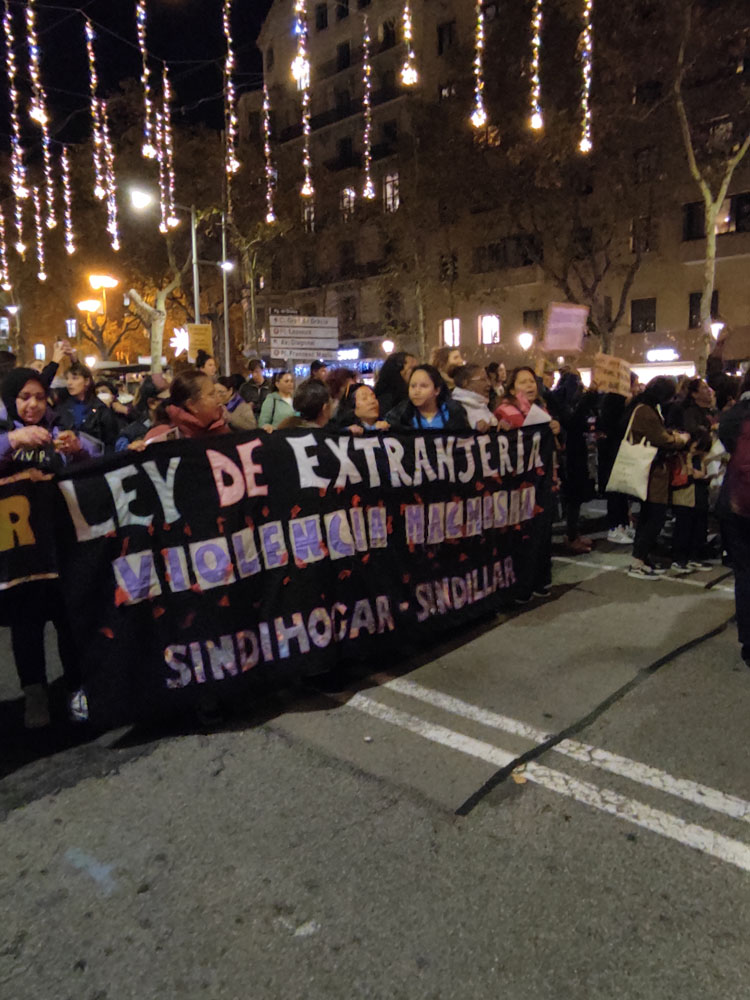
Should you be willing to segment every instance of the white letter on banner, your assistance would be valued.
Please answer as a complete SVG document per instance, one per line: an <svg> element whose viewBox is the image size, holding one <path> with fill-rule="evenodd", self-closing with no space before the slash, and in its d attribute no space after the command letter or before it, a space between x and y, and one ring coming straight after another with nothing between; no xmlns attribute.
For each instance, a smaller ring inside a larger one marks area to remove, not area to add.
<svg viewBox="0 0 750 1000"><path fill-rule="evenodd" d="M354 485L358 484L362 482L362 477L356 466L352 461L348 454L348 445L351 440L347 435L346 437L340 437L337 442L329 438L324 439L326 444L336 457L340 466L338 475L334 485L337 488L343 488L350 482Z"/></svg>
<svg viewBox="0 0 750 1000"><path fill-rule="evenodd" d="M509 523L514 526L520 524L520 490L512 490L510 496L510 502Z"/></svg>
<svg viewBox="0 0 750 1000"><path fill-rule="evenodd" d="M477 438L483 477L494 477L498 475L497 470L491 466L488 451L491 441L489 435L483 434Z"/></svg>
<svg viewBox="0 0 750 1000"><path fill-rule="evenodd" d="M224 537L217 537L209 540L191 543L189 547L194 570L197 581L202 591L235 583L235 574L229 553L228 542Z"/></svg>
<svg viewBox="0 0 750 1000"><path fill-rule="evenodd" d="M462 438L457 440L457 447L464 450L467 467L463 472L459 473L459 481L462 483L468 483L475 476L476 470L475 462L472 450L474 443L474 438Z"/></svg>
<svg viewBox="0 0 750 1000"><path fill-rule="evenodd" d="M232 543L237 560L239 576L243 579L260 572L261 568L253 531L248 528L232 534Z"/></svg>
<svg viewBox="0 0 750 1000"><path fill-rule="evenodd" d="M418 504L416 505L407 505L405 509L405 517L406 541L407 545L420 545L424 543L425 527L425 509L423 505Z"/></svg>
<svg viewBox="0 0 750 1000"><path fill-rule="evenodd" d="M445 440L441 437L436 437L434 441L436 452L437 469L438 477L441 481L455 482L455 473L454 454L455 438L450 436Z"/></svg>
<svg viewBox="0 0 750 1000"><path fill-rule="evenodd" d="M256 448L262 445L262 441L258 439L237 446L237 452L240 457L245 478L246 486L246 495L249 497L268 495L268 485L257 485L256 476L263 473L263 467L253 462L253 453Z"/></svg>
<svg viewBox="0 0 750 1000"><path fill-rule="evenodd" d="M103 537L115 531L115 524L113 518L95 525L90 525L85 518L80 508L73 480L62 480L57 484L65 500L75 528L78 541L83 542Z"/></svg>
<svg viewBox="0 0 750 1000"><path fill-rule="evenodd" d="M300 653L305 654L310 652L310 643L301 612L296 612L291 615L292 624L287 627L282 616L274 619L276 637L280 658L290 658L290 640L297 640Z"/></svg>
<svg viewBox="0 0 750 1000"><path fill-rule="evenodd" d="M503 435L498 435L497 442L498 442L499 460L500 464L499 473L501 477L507 474L513 475L514 471L513 465L509 453L509 441L507 437Z"/></svg>
<svg viewBox="0 0 750 1000"><path fill-rule="evenodd" d="M319 561L324 558L323 541L319 514L295 519L288 521L288 528L293 555L297 561L306 564Z"/></svg>
<svg viewBox="0 0 750 1000"><path fill-rule="evenodd" d="M225 455L209 448L205 453L210 463L221 508L231 506L241 501L245 496L245 483L242 471L234 462ZM225 482L224 476L229 477L229 483Z"/></svg>
<svg viewBox="0 0 750 1000"><path fill-rule="evenodd" d="M170 460L165 480L161 475L155 461L144 461L143 467L152 482L157 493L163 510L164 520L168 525L177 521L181 516L176 508L174 497L174 488L176 473L181 461L180 457L174 457Z"/></svg>
<svg viewBox="0 0 750 1000"><path fill-rule="evenodd" d="M466 499L466 536L480 535L482 531L482 497L472 497Z"/></svg>
<svg viewBox="0 0 750 1000"><path fill-rule="evenodd" d="M406 472L402 465L402 460L404 456L404 448L397 439L388 437L383 439L383 443L387 456L390 469L391 484L394 488L403 485L412 485L411 477Z"/></svg>
<svg viewBox="0 0 750 1000"><path fill-rule="evenodd" d="M266 569L274 569L288 565L289 558L280 521L266 523L260 526L259 531L262 550Z"/></svg>
<svg viewBox="0 0 750 1000"><path fill-rule="evenodd" d="M233 676L238 676L238 669L236 660L234 643L231 635L222 635L219 640L220 644L219 648L212 640L206 641L206 649L212 674L215 680L222 681L226 675Z"/></svg>
<svg viewBox="0 0 750 1000"><path fill-rule="evenodd" d="M166 666L180 676L173 678L168 678L166 682L166 687L170 689L178 689L186 687L191 683L192 677L192 673L189 667L182 658L186 654L187 650L186 645L172 645L165 648L164 659Z"/></svg>
<svg viewBox="0 0 750 1000"><path fill-rule="evenodd" d="M300 486L302 488L315 488L327 490L331 480L320 477L314 470L318 468L319 462L317 454L308 455L307 450L311 448L317 448L317 443L314 435L310 434L300 437L286 437L286 442L293 450L297 464Z"/></svg>
<svg viewBox="0 0 750 1000"><path fill-rule="evenodd" d="M355 639L359 637L360 632L364 627L372 636L376 631L376 625L369 599L360 599L356 604L352 615L352 619L349 634L349 639Z"/></svg>
<svg viewBox="0 0 750 1000"><path fill-rule="evenodd" d="M523 431L519 428L517 432L517 453L516 474L519 475L523 474L524 470L524 440Z"/></svg>
<svg viewBox="0 0 750 1000"><path fill-rule="evenodd" d="M117 558L112 564L118 588L126 598L121 603L128 605L136 604L144 600L158 596L163 592L158 579L152 552L147 550Z"/></svg>
<svg viewBox="0 0 750 1000"><path fill-rule="evenodd" d="M436 481L437 475L429 461L426 448L426 443L424 437L417 437L414 442L415 463L414 470L413 485L418 486L422 484L424 476L430 482Z"/></svg>
<svg viewBox="0 0 750 1000"><path fill-rule="evenodd" d="M369 484L371 488L378 487L382 484L375 455L375 450L381 448L381 442L376 438L366 437L364 438L354 438L353 443L354 450L364 452L366 460L370 482Z"/></svg>
<svg viewBox="0 0 750 1000"><path fill-rule="evenodd" d="M375 506L368 509L368 521L370 541L370 548L386 548L388 543L387 536L387 513L384 507Z"/></svg>
<svg viewBox="0 0 750 1000"><path fill-rule="evenodd" d="M329 555L331 560L352 556L356 553L350 525L345 510L340 510L324 515L324 519Z"/></svg>
<svg viewBox="0 0 750 1000"><path fill-rule="evenodd" d="M259 646L257 636L253 631L247 630L242 630L237 632L235 637L237 645L240 668L243 673L252 669L257 665L259 658Z"/></svg>
<svg viewBox="0 0 750 1000"><path fill-rule="evenodd" d="M124 480L138 475L138 470L133 464L104 473L104 477L109 485L115 505L116 515L120 526L127 526L131 525L148 526L153 523L153 515L141 516L133 514L129 506L137 497L137 490L125 490L123 484Z"/></svg>
<svg viewBox="0 0 750 1000"><path fill-rule="evenodd" d="M429 504L428 516L427 544L437 544L442 543L445 539L445 504L441 502Z"/></svg>
<svg viewBox="0 0 750 1000"><path fill-rule="evenodd" d="M533 467L543 468L544 464L541 455L541 433L539 432L533 433L531 449L527 466L527 471L531 471Z"/></svg>

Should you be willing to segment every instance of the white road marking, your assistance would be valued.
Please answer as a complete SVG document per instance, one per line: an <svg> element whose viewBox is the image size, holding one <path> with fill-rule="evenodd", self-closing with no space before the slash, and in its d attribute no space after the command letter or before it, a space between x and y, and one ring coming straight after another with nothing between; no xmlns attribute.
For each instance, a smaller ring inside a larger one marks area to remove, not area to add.
<svg viewBox="0 0 750 1000"><path fill-rule="evenodd" d="M609 789L600 789L596 786L535 763L528 763L523 772L526 778L553 791L694 849L744 870L750 872L750 846L624 796ZM334 696L342 703L363 713L448 748L487 762L498 768L505 767L515 758L513 754L492 745L381 704L361 694Z"/></svg>
<svg viewBox="0 0 750 1000"><path fill-rule="evenodd" d="M694 781L675 777L654 767L575 740L565 739L551 749L582 763L590 765L739 820L750 823L750 802ZM443 693L402 678L393 678L384 674L375 674L372 678L385 688L423 702L468 720L524 738L536 744L544 743L551 735L524 722L490 711Z"/></svg>
<svg viewBox="0 0 750 1000"><path fill-rule="evenodd" d="M627 565L618 565L587 561L576 558L553 556L552 561L606 571L626 572ZM673 576L666 574L661 578L677 583L700 588L705 590L707 584L711 580L704 580ZM723 584L719 584L706 592L712 593L722 591L734 595L734 587Z"/></svg>

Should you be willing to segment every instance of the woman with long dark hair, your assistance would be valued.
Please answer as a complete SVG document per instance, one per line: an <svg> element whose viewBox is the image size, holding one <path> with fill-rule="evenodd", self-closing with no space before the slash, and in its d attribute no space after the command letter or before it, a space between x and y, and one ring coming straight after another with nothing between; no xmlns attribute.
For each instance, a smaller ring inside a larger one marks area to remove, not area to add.
<svg viewBox="0 0 750 1000"><path fill-rule="evenodd" d="M57 423L61 429L72 430L78 434L83 433L101 442L103 449L110 450L114 449L120 430L117 419L108 406L97 398L92 373L87 366L79 362L73 362L66 375L67 389L67 397L56 406Z"/></svg>
<svg viewBox="0 0 750 1000"><path fill-rule="evenodd" d="M408 388L408 397L385 415L385 421L392 427L410 428L420 430L471 431L470 425L463 407L450 398L447 387L439 371L433 365L419 364L412 371Z"/></svg>
<svg viewBox="0 0 750 1000"><path fill-rule="evenodd" d="M417 359L407 352L396 352L387 358L380 370L375 387L375 393L379 401L381 414L387 413L408 397L408 383L413 369L417 363Z"/></svg>
<svg viewBox="0 0 750 1000"><path fill-rule="evenodd" d="M144 437L147 443L166 435L172 430L176 429L181 437L193 438L228 434L229 430L215 384L211 378L200 371L188 370L177 376L171 384L169 397L160 404L155 415L155 424Z"/></svg>

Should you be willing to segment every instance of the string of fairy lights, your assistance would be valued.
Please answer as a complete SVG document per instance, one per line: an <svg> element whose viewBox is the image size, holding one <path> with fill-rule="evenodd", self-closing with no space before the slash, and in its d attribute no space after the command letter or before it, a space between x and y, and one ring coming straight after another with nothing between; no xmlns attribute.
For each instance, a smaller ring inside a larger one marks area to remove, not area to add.
<svg viewBox="0 0 750 1000"><path fill-rule="evenodd" d="M28 59L28 101L22 100L17 61L18 46L12 0L3 0L3 33L5 41L10 127L10 182L13 200L12 211L0 211L0 287L11 286L8 247L10 242L21 259L26 255L25 206L33 205L37 278L46 280L46 231L58 226L57 200L60 195L65 251L70 257L77 251L70 150L62 145L59 162L59 188L56 182L47 94L44 87L37 21L37 0L28 0L20 17L25 26ZM148 46L148 0L133 0L143 96L142 156L158 163L161 217L160 230L165 234L177 225L175 150L172 115L173 93L168 68L162 60L161 95ZM85 44L88 64L94 197L106 206L107 230L113 250L121 249L115 149L108 106L101 94L96 55L96 33L90 19L83 14ZM308 0L293 0L293 28L297 49L290 69L301 99L302 171L301 197L314 198L312 139L312 100ZM222 0L222 24L226 50L223 61L224 143L227 207L231 211L231 182L240 169L236 49L232 29L233 0ZM580 0L583 29L578 44L581 78L579 152L585 155L593 150L592 89L594 41L594 0ZM373 171L373 46L367 15L363 14L362 70L363 158L363 199L372 200L376 195ZM532 0L528 64L530 129L539 133L545 126L542 80L544 0ZM473 98L468 121L477 131L491 121L486 101L487 27L484 0L475 0ZM263 82L262 123L266 212L267 224L276 223L276 173L273 147L271 91L267 81ZM401 40L404 47L399 79L405 89L419 84L418 51L413 13L413 0L404 0L401 15ZM30 186L22 126L23 113L40 131L43 181ZM8 231L11 219L13 236Z"/></svg>

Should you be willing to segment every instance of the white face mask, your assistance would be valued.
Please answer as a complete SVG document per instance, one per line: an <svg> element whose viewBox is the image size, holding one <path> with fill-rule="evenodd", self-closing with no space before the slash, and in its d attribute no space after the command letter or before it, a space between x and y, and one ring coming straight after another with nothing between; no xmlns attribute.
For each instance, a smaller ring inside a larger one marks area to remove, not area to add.
<svg viewBox="0 0 750 1000"><path fill-rule="evenodd" d="M97 393L97 396L100 401L109 406L113 401L114 397L111 393L104 391Z"/></svg>

